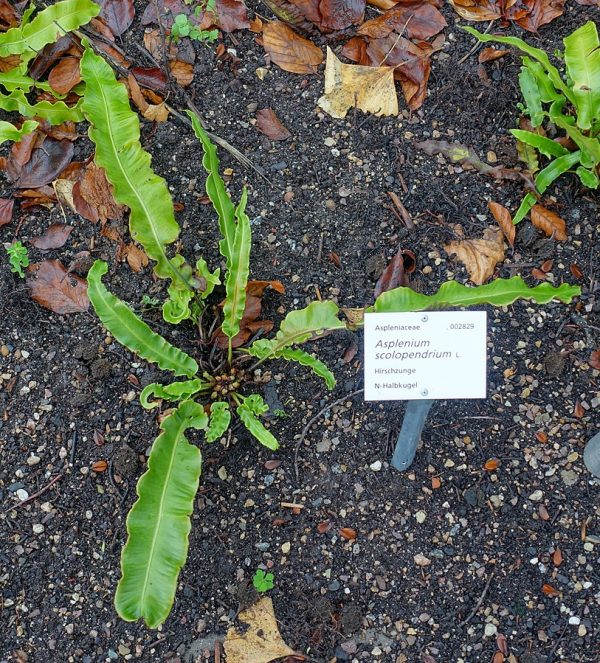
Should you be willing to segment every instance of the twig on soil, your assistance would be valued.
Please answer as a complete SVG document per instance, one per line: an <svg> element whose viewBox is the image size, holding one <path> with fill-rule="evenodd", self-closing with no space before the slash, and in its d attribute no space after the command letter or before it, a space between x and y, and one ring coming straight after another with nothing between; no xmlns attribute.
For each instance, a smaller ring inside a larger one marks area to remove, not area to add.
<svg viewBox="0 0 600 663"><path fill-rule="evenodd" d="M462 64L473 54L482 47L483 42L477 42L469 52L458 61L458 64ZM483 34L487 34L491 30L494 20L492 19L489 23Z"/></svg>
<svg viewBox="0 0 600 663"><path fill-rule="evenodd" d="M24 500L2 511L2 514L5 514L20 507L21 507L34 500L46 492L65 475L62 472L54 477L48 484L38 491Z"/></svg>
<svg viewBox="0 0 600 663"><path fill-rule="evenodd" d="M309 430L315 421L321 417L326 411L334 407L345 400L353 397L358 394L363 392L364 388L362 388L343 396L332 403L327 405L319 411L316 415L311 418L304 428L295 446L294 459L294 466L296 481L299 481L298 457L300 448Z"/></svg>
<svg viewBox="0 0 600 663"><path fill-rule="evenodd" d="M76 450L77 435L77 431L75 429L71 437L71 443L70 458L69 463L70 467L74 467L74 462Z"/></svg>
<svg viewBox="0 0 600 663"><path fill-rule="evenodd" d="M568 628L568 620L559 637L554 645L552 649L549 653L546 658L546 663L552 663L555 653L564 637L565 634Z"/></svg>
<svg viewBox="0 0 600 663"><path fill-rule="evenodd" d="M458 624L458 627L461 627L465 625L470 622L477 612L483 601L488 591L494 576L493 570L490 575L482 593L474 607L469 615L463 621Z"/></svg>

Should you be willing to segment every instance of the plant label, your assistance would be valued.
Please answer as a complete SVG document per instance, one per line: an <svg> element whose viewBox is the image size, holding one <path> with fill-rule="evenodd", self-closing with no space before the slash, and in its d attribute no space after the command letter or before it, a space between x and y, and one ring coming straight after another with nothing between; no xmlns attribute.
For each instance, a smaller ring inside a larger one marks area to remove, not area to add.
<svg viewBox="0 0 600 663"><path fill-rule="evenodd" d="M487 360L486 345L487 315L485 311L456 311L391 313L366 313L364 322L365 354L365 400L469 399L486 397Z"/></svg>

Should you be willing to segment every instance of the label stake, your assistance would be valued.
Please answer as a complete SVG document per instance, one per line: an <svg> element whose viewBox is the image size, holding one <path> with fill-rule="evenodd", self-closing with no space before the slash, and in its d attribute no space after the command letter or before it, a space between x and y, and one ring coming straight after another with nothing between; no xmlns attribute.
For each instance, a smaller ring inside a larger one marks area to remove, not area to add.
<svg viewBox="0 0 600 663"><path fill-rule="evenodd" d="M404 471L409 468L413 461L423 428L429 412L434 402L433 398L432 399L412 400L408 401L401 429L397 441L391 463L392 467L400 471Z"/></svg>

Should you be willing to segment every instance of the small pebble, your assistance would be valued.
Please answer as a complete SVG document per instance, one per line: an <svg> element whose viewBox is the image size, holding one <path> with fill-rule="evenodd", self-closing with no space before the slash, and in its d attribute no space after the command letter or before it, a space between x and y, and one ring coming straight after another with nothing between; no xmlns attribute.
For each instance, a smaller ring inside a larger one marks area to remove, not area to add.
<svg viewBox="0 0 600 663"><path fill-rule="evenodd" d="M529 500L536 502L538 502L542 500L543 496L543 492L540 490L536 490L529 496Z"/></svg>
<svg viewBox="0 0 600 663"><path fill-rule="evenodd" d="M43 533L45 528L43 524L39 523L35 523L32 527L34 535L35 534L39 534Z"/></svg>
<svg viewBox="0 0 600 663"><path fill-rule="evenodd" d="M382 468L382 462L378 460L378 461L373 462L370 466L370 469L375 472L377 472L381 470Z"/></svg>
<svg viewBox="0 0 600 663"><path fill-rule="evenodd" d="M431 564L431 560L422 554L421 553L417 553L414 557L414 561L417 566L425 567Z"/></svg>

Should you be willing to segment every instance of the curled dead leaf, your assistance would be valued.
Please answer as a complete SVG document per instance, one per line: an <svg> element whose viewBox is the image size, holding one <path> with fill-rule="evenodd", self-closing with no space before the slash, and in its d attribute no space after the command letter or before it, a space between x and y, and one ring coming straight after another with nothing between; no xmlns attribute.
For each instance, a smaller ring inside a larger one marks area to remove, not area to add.
<svg viewBox="0 0 600 663"><path fill-rule="evenodd" d="M513 247L516 233L516 229L512 221L511 215L507 208L500 204L489 200L488 207L501 229L510 246Z"/></svg>
<svg viewBox="0 0 600 663"><path fill-rule="evenodd" d="M259 130L271 140L279 141L286 140L291 137L291 133L289 131L281 122L276 115L273 110L269 108L257 110L256 117L257 123L256 125Z"/></svg>
<svg viewBox="0 0 600 663"><path fill-rule="evenodd" d="M351 541L355 540L357 537L357 533L354 529L347 527L343 528L342 527L339 531L340 536L345 539Z"/></svg>
<svg viewBox="0 0 600 663"><path fill-rule="evenodd" d="M71 57L67 57L58 61L51 71L48 77L48 81L53 89L59 94L64 95L71 91L81 80L79 64L79 58Z"/></svg>
<svg viewBox="0 0 600 663"><path fill-rule="evenodd" d="M567 237L566 228L566 224L564 220L554 212L539 204L535 204L531 210L531 221L534 226L542 230L547 236L552 237L558 241L566 241Z"/></svg>
<svg viewBox="0 0 600 663"><path fill-rule="evenodd" d="M600 350L594 350L590 355L589 361L589 365L593 368L597 370L600 370Z"/></svg>
<svg viewBox="0 0 600 663"><path fill-rule="evenodd" d="M542 592L548 596L552 597L556 597L561 596L561 592L559 591L549 584L545 583L542 587Z"/></svg>
<svg viewBox="0 0 600 663"><path fill-rule="evenodd" d="M93 462L91 468L94 472L99 473L103 472L107 470L108 466L107 462L104 460L100 460Z"/></svg>
<svg viewBox="0 0 600 663"><path fill-rule="evenodd" d="M6 225L12 220L12 216L14 205L14 199L0 198L0 226Z"/></svg>
<svg viewBox="0 0 600 663"><path fill-rule="evenodd" d="M502 57L511 51L507 49L496 49L492 47L487 47L482 50L478 58L479 63L483 63L493 61Z"/></svg>
<svg viewBox="0 0 600 663"><path fill-rule="evenodd" d="M477 285L482 285L491 277L497 264L505 259L503 233L499 228L491 227L485 230L482 239L469 239L450 242L443 248L449 255L456 254L459 260L463 262L469 274L470 280Z"/></svg>
<svg viewBox="0 0 600 663"><path fill-rule="evenodd" d="M66 242L73 228L74 227L63 224L52 224L43 235L29 239L29 243L37 249L44 250L56 249L62 247Z"/></svg>

